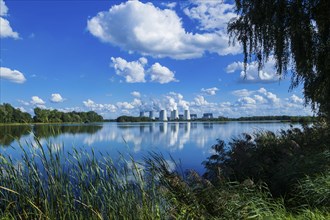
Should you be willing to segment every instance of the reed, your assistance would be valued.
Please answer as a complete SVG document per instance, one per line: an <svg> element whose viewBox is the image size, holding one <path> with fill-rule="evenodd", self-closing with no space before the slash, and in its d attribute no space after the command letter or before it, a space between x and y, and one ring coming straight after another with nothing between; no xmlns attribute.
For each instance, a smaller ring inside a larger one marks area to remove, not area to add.
<svg viewBox="0 0 330 220"><path fill-rule="evenodd" d="M70 154L63 151L54 151L49 143L45 148L36 138L37 148L20 146L24 156L20 162L14 161L8 156L0 155L0 201L0 216L5 219L128 219L160 219L160 216L166 216L160 207L162 199L152 187L154 178L150 177L146 180L146 176L142 173L140 164L132 159L126 160L122 158L114 163L108 154L97 158L93 150L91 154L81 149L74 149Z"/></svg>
<svg viewBox="0 0 330 220"><path fill-rule="evenodd" d="M264 181L255 182L248 177L242 181L233 181L226 177L221 169L215 170L212 179L201 176L192 170L184 172L174 160L170 162L162 155L151 151L142 161L137 161L131 156L122 156L114 162L109 154L100 154L81 148L74 148L68 152L61 148L54 148L51 142L44 145L36 137L35 144L28 143L19 144L23 153L21 160L15 161L8 155L0 155L0 220L15 219L266 219L330 219L329 204L329 169L317 175L306 175L298 180L289 195L290 201L285 197L275 197ZM278 142L289 137L277 137L272 134L265 133L258 137L260 148L267 147L271 140ZM211 169L223 165L223 156L211 157L212 163L205 164ZM322 158L329 158L329 152L325 146L316 155L322 154ZM220 141L217 148L219 153L224 146ZM250 138L246 144L251 145ZM246 142L236 142L242 144Z"/></svg>

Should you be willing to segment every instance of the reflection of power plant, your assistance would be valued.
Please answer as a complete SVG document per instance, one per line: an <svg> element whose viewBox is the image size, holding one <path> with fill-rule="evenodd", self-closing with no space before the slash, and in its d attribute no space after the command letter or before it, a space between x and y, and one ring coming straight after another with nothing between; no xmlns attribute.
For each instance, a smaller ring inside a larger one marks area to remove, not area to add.
<svg viewBox="0 0 330 220"><path fill-rule="evenodd" d="M159 129L161 133L167 133L167 123L160 123L159 125Z"/></svg>

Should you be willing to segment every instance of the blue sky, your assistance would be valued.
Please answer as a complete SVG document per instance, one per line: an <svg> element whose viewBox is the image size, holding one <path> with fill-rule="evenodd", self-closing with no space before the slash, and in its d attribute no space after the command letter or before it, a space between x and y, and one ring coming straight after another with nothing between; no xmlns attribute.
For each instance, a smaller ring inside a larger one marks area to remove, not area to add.
<svg viewBox="0 0 330 220"><path fill-rule="evenodd" d="M0 76L0 103L8 103L32 114L35 107L68 111L86 111L93 110L101 114L106 118L115 118L120 115L139 115L140 111L167 109L169 111L177 108L181 114L186 108L200 116L204 112L211 112L216 116L236 117L258 115L312 115L310 108L303 105L303 94L301 86L289 92L290 74L281 79L275 74L272 56L262 71L258 72L256 62L248 63L246 75L243 74L242 51L240 44L229 45L226 30L227 22L235 16L234 7L231 1L214 0L210 1L196 0L175 2L163 1L30 1L0 0L0 14L1 18L0 35L1 39Z"/></svg>

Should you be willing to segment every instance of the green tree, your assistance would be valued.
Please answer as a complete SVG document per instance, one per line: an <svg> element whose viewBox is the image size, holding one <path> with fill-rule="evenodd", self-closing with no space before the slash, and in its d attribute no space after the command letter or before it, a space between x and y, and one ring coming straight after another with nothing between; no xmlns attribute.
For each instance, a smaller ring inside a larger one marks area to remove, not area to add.
<svg viewBox="0 0 330 220"><path fill-rule="evenodd" d="M252 0L248 1L244 0L235 0L238 17L230 22L228 26L228 31L233 41L237 40L242 43L244 55L244 60L245 66L252 58L257 60L261 69L270 56L275 56L277 74L282 75L286 73L290 67L292 72L291 89L302 83L304 88L304 94L306 103L311 103L315 111L318 110L319 114L325 116L329 119L330 113L330 57L329 53L330 47L330 0Z"/></svg>
<svg viewBox="0 0 330 220"><path fill-rule="evenodd" d="M44 109L42 109L38 107L34 109L35 116L34 117L34 122L48 123L49 121L48 117L50 114L50 110Z"/></svg>

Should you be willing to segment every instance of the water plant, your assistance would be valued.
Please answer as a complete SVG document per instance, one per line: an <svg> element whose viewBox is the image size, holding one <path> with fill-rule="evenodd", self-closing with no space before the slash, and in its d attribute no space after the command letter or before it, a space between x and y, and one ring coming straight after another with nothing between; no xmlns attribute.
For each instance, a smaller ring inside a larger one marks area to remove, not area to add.
<svg viewBox="0 0 330 220"><path fill-rule="evenodd" d="M330 219L330 185L328 132L322 128L313 126L300 129L292 129L276 134L269 132L263 132L252 135L244 134L230 143L230 149L222 140L212 147L216 154L209 157L204 163L207 172L202 176L192 170L182 171L172 158L171 162L165 159L163 155L151 151L141 162L128 155L123 155L115 161L111 159L111 155L98 153L84 148L75 148L69 151L64 151L64 146L54 148L51 142L43 145L36 137L35 144L27 143L19 145L23 153L21 160L15 161L8 155L0 154L0 219L266 219Z"/></svg>

